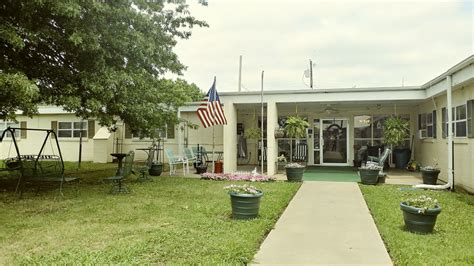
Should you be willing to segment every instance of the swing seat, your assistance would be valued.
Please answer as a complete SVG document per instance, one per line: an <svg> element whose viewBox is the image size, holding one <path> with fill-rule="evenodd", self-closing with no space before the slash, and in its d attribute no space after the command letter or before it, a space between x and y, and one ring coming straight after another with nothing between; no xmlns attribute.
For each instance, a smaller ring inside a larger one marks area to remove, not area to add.
<svg viewBox="0 0 474 266"><path fill-rule="evenodd" d="M50 182L60 183L60 194L63 195L62 190L64 183L73 181L79 179L78 177L64 177L64 164L58 140L55 131L50 129L16 128L15 128L9 127L0 134L0 143L6 135L11 136L11 145L14 144L17 156L5 159L5 168L0 170L4 171L4 169L10 172L16 172L18 178L19 176L16 188L16 193L19 193L21 198L26 184L36 184L38 194L41 183ZM44 132L45 134L39 153L34 155L27 155L21 154L15 136L15 130L38 132ZM56 149L59 155L54 155L44 154L46 144L49 139L51 146L51 152L55 153ZM55 140L56 148L54 149L52 141L53 139Z"/></svg>

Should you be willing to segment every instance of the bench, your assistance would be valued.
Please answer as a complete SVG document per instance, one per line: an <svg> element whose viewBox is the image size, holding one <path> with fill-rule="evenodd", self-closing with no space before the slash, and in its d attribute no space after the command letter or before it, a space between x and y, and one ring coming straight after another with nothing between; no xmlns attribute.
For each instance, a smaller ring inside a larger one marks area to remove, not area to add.
<svg viewBox="0 0 474 266"><path fill-rule="evenodd" d="M130 192L128 188L124 186L123 181L127 178L133 173L133 168L134 153L135 152L131 151L125 156L121 171L120 171L114 176L104 178L104 181L111 181L112 183L112 187L110 191L111 194L124 193L128 193Z"/></svg>

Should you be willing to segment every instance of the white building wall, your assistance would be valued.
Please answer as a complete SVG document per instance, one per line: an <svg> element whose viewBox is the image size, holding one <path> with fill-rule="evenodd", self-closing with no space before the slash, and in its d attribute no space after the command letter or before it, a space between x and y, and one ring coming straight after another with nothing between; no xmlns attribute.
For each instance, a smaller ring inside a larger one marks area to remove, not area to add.
<svg viewBox="0 0 474 266"><path fill-rule="evenodd" d="M28 129L29 128L51 129L51 121L68 122L79 122L82 120L73 114L41 114L31 118L19 115L17 118L18 122L26 121ZM43 132L27 131L27 137L23 139L18 138L18 144L21 154L38 154L45 137L47 133ZM59 138L59 142L64 161L78 161L79 151L79 138ZM82 161L92 161L94 156L93 143L92 139L88 137L82 138ZM0 158L12 157L16 155L11 139L6 138L0 145ZM51 138L45 146L45 150L43 154L54 154L58 155L54 139ZM95 129L99 129L99 126L95 121ZM50 147L52 143L54 150Z"/></svg>
<svg viewBox="0 0 474 266"><path fill-rule="evenodd" d="M442 138L442 108L447 106L447 100L446 93L434 98L434 104L431 98L424 101L419 107L417 113L428 113L434 111L436 103L437 119L437 138L433 138L419 139L417 136L416 147L416 159L423 165L431 165L436 161L441 170L439 177L442 181L447 182L447 166L448 162L447 153L447 138ZM474 192L474 138L460 137L454 137L454 171L455 185L460 185L470 192ZM470 99L474 99L474 83L460 88L455 88L452 94L452 106L455 107L466 103Z"/></svg>

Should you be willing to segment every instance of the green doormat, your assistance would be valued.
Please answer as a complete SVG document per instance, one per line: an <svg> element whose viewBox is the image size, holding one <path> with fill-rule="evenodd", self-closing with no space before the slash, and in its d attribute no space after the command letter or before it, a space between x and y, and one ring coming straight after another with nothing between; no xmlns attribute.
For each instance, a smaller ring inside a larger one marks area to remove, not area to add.
<svg viewBox="0 0 474 266"><path fill-rule="evenodd" d="M355 168L351 167L329 167L323 166L325 167L308 167L305 172L303 178L304 181L324 181L345 182L359 182L360 179Z"/></svg>

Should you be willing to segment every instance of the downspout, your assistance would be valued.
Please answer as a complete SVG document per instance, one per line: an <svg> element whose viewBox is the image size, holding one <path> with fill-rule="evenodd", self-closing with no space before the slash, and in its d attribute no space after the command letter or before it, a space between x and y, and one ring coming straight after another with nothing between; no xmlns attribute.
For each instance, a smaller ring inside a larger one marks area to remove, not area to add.
<svg viewBox="0 0 474 266"><path fill-rule="evenodd" d="M413 186L417 188L434 189L453 189L453 147L452 114L452 82L451 75L446 76L447 90L447 111L448 133L447 131L448 136L448 140L447 147L448 153L447 157L448 161L448 182L443 185L432 185L420 184Z"/></svg>

